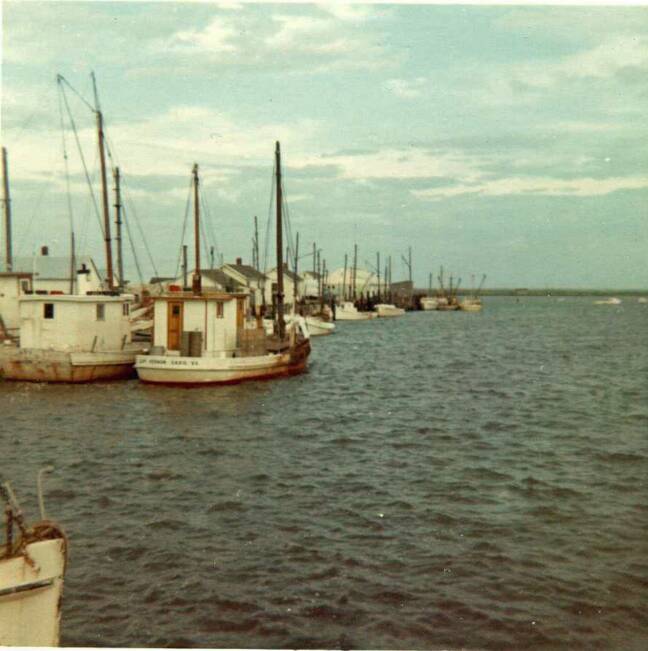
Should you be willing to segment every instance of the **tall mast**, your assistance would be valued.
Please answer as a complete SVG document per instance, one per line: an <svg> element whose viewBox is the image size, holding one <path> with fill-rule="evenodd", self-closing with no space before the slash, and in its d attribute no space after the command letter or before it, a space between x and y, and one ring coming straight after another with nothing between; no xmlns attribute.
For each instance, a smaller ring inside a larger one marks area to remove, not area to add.
<svg viewBox="0 0 648 651"><path fill-rule="evenodd" d="M380 299L381 291L381 285L380 264L380 254L381 253L377 252L377 279L378 289L377 291L378 299Z"/></svg>
<svg viewBox="0 0 648 651"><path fill-rule="evenodd" d="M259 257L259 250L258 227L258 222L256 214L254 220L254 241L255 263L255 268L258 273L260 266Z"/></svg>
<svg viewBox="0 0 648 651"><path fill-rule="evenodd" d="M199 238L200 225L199 192L198 163L193 166L192 175L193 173L194 197L194 234L195 256L195 270L192 283L192 290L194 294L200 294L201 290L200 254L200 236Z"/></svg>
<svg viewBox="0 0 648 651"><path fill-rule="evenodd" d="M188 287L187 277L188 275L188 270L187 253L188 249L187 245L183 244L182 247L182 264L183 284L182 286L185 291Z"/></svg>
<svg viewBox="0 0 648 651"><path fill-rule="evenodd" d="M346 288L347 270L348 258L348 254L345 253L344 266L343 280L342 291L342 300L346 301Z"/></svg>
<svg viewBox="0 0 648 651"><path fill-rule="evenodd" d="M412 250L411 245L408 250L408 262L409 278L409 282L412 283Z"/></svg>
<svg viewBox="0 0 648 651"><path fill-rule="evenodd" d="M277 294L276 298L277 314L278 333L280 340L283 340L285 333L284 308L283 255L282 211L282 194L281 169L280 142L276 141L275 157L276 177L276 245L277 267Z"/></svg>
<svg viewBox="0 0 648 651"><path fill-rule="evenodd" d="M7 151L5 147L2 147L3 188L5 228L5 270L9 272L13 271L12 248L11 217L11 203L10 196L8 172Z"/></svg>
<svg viewBox="0 0 648 651"><path fill-rule="evenodd" d="M357 244L354 244L354 258L353 262L352 285L352 298L355 302L356 296L356 291L357 269L357 248L358 250Z"/></svg>
<svg viewBox="0 0 648 651"><path fill-rule="evenodd" d="M102 194L102 201L104 221L104 232L107 272L107 277L108 289L112 290L114 286L113 267L111 239L107 180L106 173L105 149L103 123L103 117L100 109L95 77L94 72L91 75L93 84L98 135L98 144L101 172Z"/></svg>
<svg viewBox="0 0 648 651"><path fill-rule="evenodd" d="M316 244L317 243L313 242L313 274L315 275L317 271L316 258Z"/></svg>
<svg viewBox="0 0 648 651"><path fill-rule="evenodd" d="M294 269L295 277L293 289L293 313L297 315L298 282L297 280L298 270L298 264L299 256L298 258L299 244L299 231L296 234L296 241L294 259Z"/></svg>
<svg viewBox="0 0 648 651"><path fill-rule="evenodd" d="M76 265L75 256L75 237L73 229L70 234L71 236L71 241L70 270L70 285L69 294L75 294Z"/></svg>
<svg viewBox="0 0 648 651"><path fill-rule="evenodd" d="M121 228L122 224L121 215L121 210L122 206L121 202L120 181L120 174L119 167L115 167L114 171L115 191L115 221L116 229L115 238L117 249L117 267L119 279L118 286L120 292L124 287L124 281L123 258Z"/></svg>

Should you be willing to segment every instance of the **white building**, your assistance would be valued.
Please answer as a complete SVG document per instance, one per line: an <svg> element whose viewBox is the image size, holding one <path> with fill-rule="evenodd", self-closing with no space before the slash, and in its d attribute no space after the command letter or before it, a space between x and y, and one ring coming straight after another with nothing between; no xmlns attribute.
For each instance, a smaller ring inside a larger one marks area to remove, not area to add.
<svg viewBox="0 0 648 651"><path fill-rule="evenodd" d="M236 264L225 264L220 269L223 273L236 282L239 286L247 288L250 295L250 305L253 313L257 307L262 305L264 292L267 279L265 275L257 270L252 266L243 264L241 258L237 258Z"/></svg>
<svg viewBox="0 0 648 651"><path fill-rule="evenodd" d="M295 290L297 290L297 301L303 296L302 289L303 282L301 277L288 269L286 263L284 263L283 277L284 291L284 306L286 311L292 310L295 294ZM267 273L265 285L265 298L267 306L271 306L275 300L275 296L277 291L277 270L276 268Z"/></svg>
<svg viewBox="0 0 648 651"><path fill-rule="evenodd" d="M329 273L327 280L327 286L337 297L342 298L343 294L348 300L352 299L353 270L347 266L345 277L344 268L339 268ZM359 298L362 293L365 296L378 293L378 284L376 275L372 272L359 268L356 271L356 298ZM384 291L381 278L381 292ZM344 292L344 285L346 285L346 291Z"/></svg>

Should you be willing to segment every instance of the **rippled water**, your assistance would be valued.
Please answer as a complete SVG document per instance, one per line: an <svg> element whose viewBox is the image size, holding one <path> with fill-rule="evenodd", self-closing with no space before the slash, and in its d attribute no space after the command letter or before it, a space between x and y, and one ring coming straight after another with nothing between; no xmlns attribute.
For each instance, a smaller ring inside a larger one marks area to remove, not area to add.
<svg viewBox="0 0 648 651"><path fill-rule="evenodd" d="M482 313L412 313L400 319L338 324L338 334L314 340L310 373L285 380L208 389L168 389L130 382L81 386L0 384L0 473L11 479L28 513L35 517L35 473L46 463L57 467L46 483L48 514L60 520L71 537L71 557L64 598L62 641L65 645L352 648L648 648L648 307L626 299L621 306L594 306L591 299L491 298Z"/></svg>

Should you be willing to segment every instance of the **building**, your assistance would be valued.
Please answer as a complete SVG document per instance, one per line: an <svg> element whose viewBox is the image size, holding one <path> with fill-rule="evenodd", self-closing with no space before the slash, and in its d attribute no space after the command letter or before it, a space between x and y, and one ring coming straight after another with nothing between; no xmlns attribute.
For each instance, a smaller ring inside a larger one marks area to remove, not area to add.
<svg viewBox="0 0 648 651"><path fill-rule="evenodd" d="M284 289L284 306L286 311L292 310L296 291L297 301L302 297L301 291L302 289L302 278L298 275L288 269L287 263L284 263L283 279ZM277 269L275 268L266 275L265 289L264 287L266 304L271 307L274 303L277 290Z"/></svg>
<svg viewBox="0 0 648 651"><path fill-rule="evenodd" d="M253 312L262 305L266 280L266 276L251 266L243 264L241 258L237 258L235 264L224 264L220 269L221 272L236 282L238 286L247 288L250 296L250 306ZM240 291L238 290L225 290L228 291Z"/></svg>

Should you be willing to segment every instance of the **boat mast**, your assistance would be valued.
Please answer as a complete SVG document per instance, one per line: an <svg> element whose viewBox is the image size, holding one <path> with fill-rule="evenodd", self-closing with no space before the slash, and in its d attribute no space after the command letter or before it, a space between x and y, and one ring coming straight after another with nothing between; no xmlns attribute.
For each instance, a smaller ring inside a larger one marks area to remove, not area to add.
<svg viewBox="0 0 648 651"><path fill-rule="evenodd" d="M296 234L296 241L294 259L294 267L295 279L293 285L293 313L297 314L298 283L297 279L298 273L298 264L299 256L298 258L299 244L299 231Z"/></svg>
<svg viewBox="0 0 648 651"><path fill-rule="evenodd" d="M346 302L346 288L347 270L348 258L348 254L345 253L344 264L343 282L342 291L342 300Z"/></svg>
<svg viewBox="0 0 648 651"><path fill-rule="evenodd" d="M254 217L254 244L255 264L255 268L258 273L260 269L259 254L259 250L258 227L258 222L256 214Z"/></svg>
<svg viewBox="0 0 648 651"><path fill-rule="evenodd" d="M103 126L103 117L100 109L95 76L93 71L91 74L93 85L95 104L95 111L97 123L99 153L101 172L103 215L104 217L104 232L107 272L107 277L108 289L112 292L114 285L112 253L110 226L110 220L107 183L106 170L104 133Z"/></svg>
<svg viewBox="0 0 648 651"><path fill-rule="evenodd" d="M73 229L70 234L71 236L71 245L70 268L70 288L69 292L71 295L75 293L75 279L76 273L75 266L76 268L75 253L75 237Z"/></svg>
<svg viewBox="0 0 648 651"><path fill-rule="evenodd" d="M11 203L10 196L8 172L7 151L5 147L2 147L3 188L5 228L5 271L11 272L13 270L12 249L11 218Z"/></svg>
<svg viewBox="0 0 648 651"><path fill-rule="evenodd" d="M356 299L356 291L357 269L357 244L354 244L354 259L353 263L352 284L352 300L355 301Z"/></svg>
<svg viewBox="0 0 648 651"><path fill-rule="evenodd" d="M280 143L276 141L275 157L276 177L276 245L277 267L277 290L276 299L277 317L278 333L280 340L283 340L285 333L284 308L283 255L282 211L282 195L281 172Z"/></svg>
<svg viewBox="0 0 648 651"><path fill-rule="evenodd" d="M122 246L122 240L121 229L122 225L121 212L122 205L121 201L120 182L120 171L118 165L114 170L115 192L115 202L114 206L115 210L115 221L116 229L115 238L117 250L117 267L119 280L118 283L118 288L120 292L124 289L123 253Z"/></svg>
<svg viewBox="0 0 648 651"><path fill-rule="evenodd" d="M377 252L377 281L378 287L377 294L378 300L380 300L381 292L381 279L380 270L381 272L380 265L380 254L381 253Z"/></svg>
<svg viewBox="0 0 648 651"><path fill-rule="evenodd" d="M194 231L195 253L195 270L192 282L192 292L197 295L201 293L200 251L200 239L199 235L200 225L199 192L198 163L193 166L192 175L193 173L194 197Z"/></svg>

